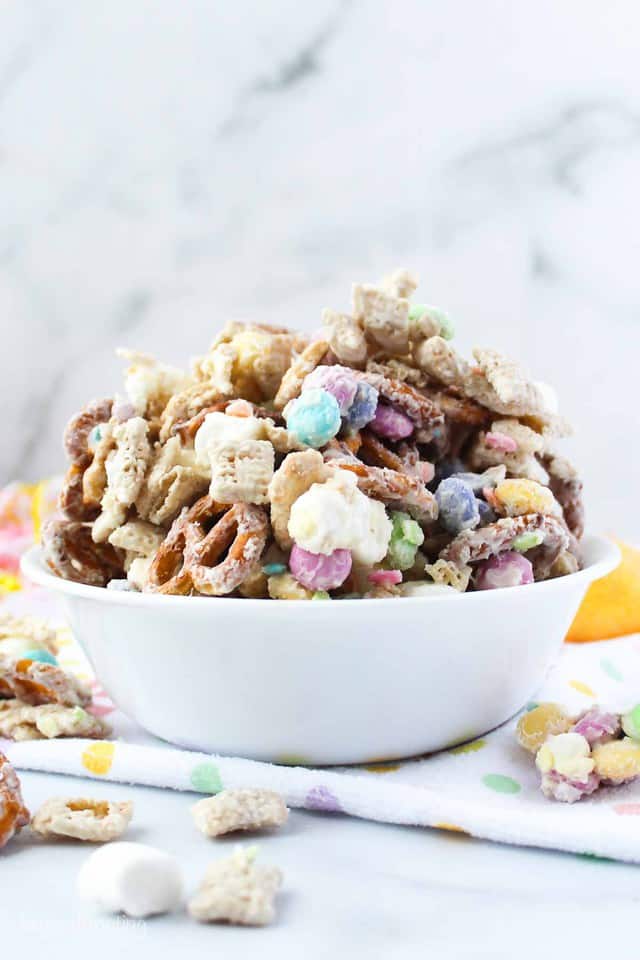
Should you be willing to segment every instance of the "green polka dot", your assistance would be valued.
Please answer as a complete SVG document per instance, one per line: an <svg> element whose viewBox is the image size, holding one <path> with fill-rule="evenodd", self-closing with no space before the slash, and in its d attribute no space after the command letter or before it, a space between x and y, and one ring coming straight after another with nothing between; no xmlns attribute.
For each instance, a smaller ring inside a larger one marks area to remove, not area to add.
<svg viewBox="0 0 640 960"><path fill-rule="evenodd" d="M191 784L196 791L212 795L218 793L223 790L223 785L218 768L212 763L206 762L196 765L191 772L190 779Z"/></svg>
<svg viewBox="0 0 640 960"><path fill-rule="evenodd" d="M623 682L623 676L613 662L605 658L600 660L600 665L602 669L609 677L617 682Z"/></svg>
<svg viewBox="0 0 640 960"><path fill-rule="evenodd" d="M466 754L476 752L482 749L486 744L486 740L482 739L478 739L468 743L464 743L449 750L450 753L454 755Z"/></svg>
<svg viewBox="0 0 640 960"><path fill-rule="evenodd" d="M306 758L300 755L282 755L277 758L276 763L281 765L290 766L306 766L310 765L310 761Z"/></svg>
<svg viewBox="0 0 640 960"><path fill-rule="evenodd" d="M511 777L494 773L483 776L482 781L485 786L499 793L510 794L515 794L521 791L521 785Z"/></svg>

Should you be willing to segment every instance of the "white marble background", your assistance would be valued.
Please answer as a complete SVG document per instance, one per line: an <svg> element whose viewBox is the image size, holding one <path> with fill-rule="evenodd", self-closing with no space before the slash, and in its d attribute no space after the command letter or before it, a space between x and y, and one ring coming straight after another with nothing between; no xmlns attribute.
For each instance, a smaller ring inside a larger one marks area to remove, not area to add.
<svg viewBox="0 0 640 960"><path fill-rule="evenodd" d="M88 397L111 393L119 375L113 347L128 344L180 363L206 346L218 324L232 316L314 328L323 306L345 307L352 279L372 280L398 264L420 273L424 298L450 309L464 346L493 344L525 360L536 376L558 384L564 411L577 425L572 450L586 477L592 529L612 529L640 540L638 412L640 192L640 8L635 0L411 0L273 1L243 0L0 0L0 478L33 478L62 467L59 436L65 420Z"/></svg>

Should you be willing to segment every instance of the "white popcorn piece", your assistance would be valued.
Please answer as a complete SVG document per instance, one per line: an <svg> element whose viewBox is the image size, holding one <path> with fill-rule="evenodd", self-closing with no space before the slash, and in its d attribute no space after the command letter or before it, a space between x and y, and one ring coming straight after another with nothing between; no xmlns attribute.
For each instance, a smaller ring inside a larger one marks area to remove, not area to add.
<svg viewBox="0 0 640 960"><path fill-rule="evenodd" d="M143 844L128 842L116 842L107 844L91 854L80 870L77 882L77 890L81 899L92 903L105 912L124 913L130 917L139 918L171 912L178 908L182 900L183 886L180 868L176 859L163 851Z"/></svg>
<svg viewBox="0 0 640 960"><path fill-rule="evenodd" d="M120 347L116 352L118 356L128 361L129 365L125 372L125 391L137 415L142 417L159 415L171 397L185 388L188 382L188 377L182 370L162 363L152 356Z"/></svg>
<svg viewBox="0 0 640 960"><path fill-rule="evenodd" d="M274 791L263 789L240 789L223 791L214 796L200 800L190 809L196 826L205 836L214 837L237 831L251 831L282 826L288 818L288 809L282 796Z"/></svg>
<svg viewBox="0 0 640 960"><path fill-rule="evenodd" d="M113 802L82 798L51 798L41 806L31 821L31 829L41 837L67 837L89 842L103 843L118 839L126 830L132 818L133 806L132 802Z"/></svg>
<svg viewBox="0 0 640 960"><path fill-rule="evenodd" d="M409 347L409 302L406 298L394 296L376 286L368 284L355 284L352 293L354 318L363 322L366 333L382 348L397 355L407 354Z"/></svg>
<svg viewBox="0 0 640 960"><path fill-rule="evenodd" d="M578 733L568 732L548 737L538 751L536 757L536 765L542 774L546 774L553 770L569 779L582 782L587 780L594 768L595 764L591 754L590 744L585 737Z"/></svg>
<svg viewBox="0 0 640 960"><path fill-rule="evenodd" d="M255 865L256 848L237 848L231 857L217 861L209 866L199 890L188 904L188 911L193 918L202 922L227 922L232 924L261 926L271 923L275 915L274 902L275 896L282 882L282 875L279 868Z"/></svg>
<svg viewBox="0 0 640 960"><path fill-rule="evenodd" d="M246 440L240 443L217 447L211 461L212 476L209 494L218 502L223 503L243 502L257 504L268 503L269 485L274 473L274 448L270 442L262 440Z"/></svg>

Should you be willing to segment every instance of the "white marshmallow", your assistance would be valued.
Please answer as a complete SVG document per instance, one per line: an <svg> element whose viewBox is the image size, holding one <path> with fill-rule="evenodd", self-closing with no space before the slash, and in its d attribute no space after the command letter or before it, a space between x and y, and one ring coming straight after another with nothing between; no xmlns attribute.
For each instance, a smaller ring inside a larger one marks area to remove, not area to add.
<svg viewBox="0 0 640 960"><path fill-rule="evenodd" d="M295 542L304 549L317 554L329 554L338 549L350 549L356 563L369 566L382 560L386 554L392 527L383 504L366 496L358 489L356 476L344 471L336 471L335 475L323 483L315 483L295 501L292 507L287 531Z"/></svg>
<svg viewBox="0 0 640 960"><path fill-rule="evenodd" d="M175 858L161 850L142 844L130 842L112 842L96 850L85 862L78 875L77 890L81 899L91 902L106 912L123 913L137 918L170 912L178 907L182 899L183 886L180 868Z"/></svg>

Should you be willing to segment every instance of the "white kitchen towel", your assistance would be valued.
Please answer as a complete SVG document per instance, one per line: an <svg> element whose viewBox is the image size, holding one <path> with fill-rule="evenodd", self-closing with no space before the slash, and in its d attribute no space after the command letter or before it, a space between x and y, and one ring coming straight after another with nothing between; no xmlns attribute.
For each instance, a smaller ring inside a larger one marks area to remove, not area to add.
<svg viewBox="0 0 640 960"><path fill-rule="evenodd" d="M590 856L640 862L640 792L640 782L604 789L572 806L548 800L541 795L532 756L523 752L514 739L515 719L483 737L466 744L431 756L356 767L321 769L279 765L204 754L174 748L145 733L114 708L105 693L96 685L92 711L107 718L114 728L114 741L71 740L14 742L0 741L0 748L20 770L30 769L212 794L226 788L250 786L272 788L284 794L290 806L360 817L379 821L454 830L494 841L569 851ZM622 711L640 700L640 636L580 646L566 646L536 699L555 700L575 713L596 702ZM60 657L62 666L87 674L89 665L68 633ZM35 597L21 598L21 612L27 612Z"/></svg>

